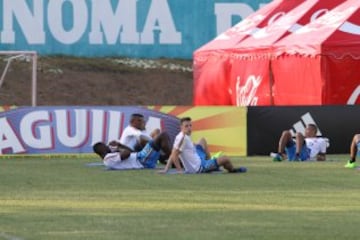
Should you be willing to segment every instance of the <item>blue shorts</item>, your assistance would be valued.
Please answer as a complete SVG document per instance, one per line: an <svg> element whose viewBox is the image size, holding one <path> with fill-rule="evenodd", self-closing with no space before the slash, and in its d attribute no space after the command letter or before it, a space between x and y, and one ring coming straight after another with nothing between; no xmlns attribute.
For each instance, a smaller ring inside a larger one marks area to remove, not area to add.
<svg viewBox="0 0 360 240"><path fill-rule="evenodd" d="M143 168L155 168L157 164L157 162L160 156L160 152L155 150L152 145L153 143L153 141L149 141L141 151L137 153L137 158L140 163L145 167Z"/></svg>
<svg viewBox="0 0 360 240"><path fill-rule="evenodd" d="M292 140L285 148L285 151L287 155L287 157L289 161L293 161L296 160L296 145L295 141ZM307 148L306 144L304 144L299 154L300 154L300 159L298 160L305 161L310 159L310 150L311 149Z"/></svg>
<svg viewBox="0 0 360 240"><path fill-rule="evenodd" d="M360 140L357 144L357 156L359 156L360 158Z"/></svg>
<svg viewBox="0 0 360 240"><path fill-rule="evenodd" d="M200 145L196 145L196 151L199 156L201 160L201 164L200 168L199 173L204 173L208 172L215 171L219 170L219 166L216 160L217 159L206 159L206 153L202 146Z"/></svg>

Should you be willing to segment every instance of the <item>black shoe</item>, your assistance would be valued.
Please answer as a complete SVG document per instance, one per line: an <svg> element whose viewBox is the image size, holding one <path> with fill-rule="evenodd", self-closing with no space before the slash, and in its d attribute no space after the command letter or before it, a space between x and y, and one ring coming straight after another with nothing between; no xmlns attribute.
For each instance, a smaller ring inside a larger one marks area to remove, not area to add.
<svg viewBox="0 0 360 240"><path fill-rule="evenodd" d="M234 168L233 172L232 170L231 173L243 173L247 172L247 168L245 167L241 167L237 168Z"/></svg>

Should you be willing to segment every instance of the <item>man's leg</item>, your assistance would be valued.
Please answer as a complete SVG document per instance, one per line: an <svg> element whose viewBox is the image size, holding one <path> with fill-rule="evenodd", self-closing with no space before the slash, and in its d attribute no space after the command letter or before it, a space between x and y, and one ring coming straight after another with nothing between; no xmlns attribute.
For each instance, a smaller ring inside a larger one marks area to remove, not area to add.
<svg viewBox="0 0 360 240"><path fill-rule="evenodd" d="M242 167L238 168L234 168L232 163L229 157L225 156L220 156L222 157L217 158L216 161L218 165L218 166L222 166L230 173L242 172L246 172L247 170L246 168Z"/></svg>
<svg viewBox="0 0 360 240"><path fill-rule="evenodd" d="M285 153L285 148L288 143L292 140L292 136L290 132L291 131L286 130L284 131L283 131L281 136L279 140L278 151L278 153L283 154Z"/></svg>
<svg viewBox="0 0 360 240"><path fill-rule="evenodd" d="M206 159L210 159L211 157L208 147L208 146L207 142L205 138L201 138L197 144L202 146L203 149L205 153Z"/></svg>
<svg viewBox="0 0 360 240"><path fill-rule="evenodd" d="M296 153L294 161L295 160L306 160L300 158L300 154L303 148L305 141L304 135L300 133L297 133L296 136Z"/></svg>
<svg viewBox="0 0 360 240"><path fill-rule="evenodd" d="M281 161L286 158L285 149L288 144L292 141L292 136L290 132L291 131L286 130L284 131L283 131L279 140L278 147L278 151L277 155L273 158L273 161Z"/></svg>
<svg viewBox="0 0 360 240"><path fill-rule="evenodd" d="M164 164L166 164L166 160L170 157L172 147L171 149L170 139L169 135L165 132L161 132L158 136L157 135L153 141L153 147L156 151L161 152L159 161Z"/></svg>
<svg viewBox="0 0 360 240"><path fill-rule="evenodd" d="M357 155L359 150L358 146L360 142L360 134L355 134L351 142L350 147L350 159L345 166L347 168L356 168L357 166L356 161L356 157Z"/></svg>
<svg viewBox="0 0 360 240"><path fill-rule="evenodd" d="M358 153L358 144L360 141L360 134L355 134L351 143L350 150L350 156L351 162L355 162L356 161L356 157Z"/></svg>

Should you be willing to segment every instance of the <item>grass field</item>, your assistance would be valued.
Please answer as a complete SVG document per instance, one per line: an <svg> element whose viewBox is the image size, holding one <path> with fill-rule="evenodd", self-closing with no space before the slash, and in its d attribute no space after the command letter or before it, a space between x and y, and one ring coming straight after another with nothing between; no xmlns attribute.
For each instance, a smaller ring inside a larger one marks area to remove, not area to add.
<svg viewBox="0 0 360 240"><path fill-rule="evenodd" d="M208 240L239 239L293 240L300 239L360 239L360 211L359 170L343 169L348 156L329 156L329 161L311 163L287 162L273 163L269 157L250 157L243 159L233 158L235 165L248 167L248 172L244 174L161 175L152 170L124 171L106 171L100 166L87 168L86 163L95 162L98 158L28 158L0 159L0 239L18 240L23 239L97 239L185 239L204 239Z"/></svg>

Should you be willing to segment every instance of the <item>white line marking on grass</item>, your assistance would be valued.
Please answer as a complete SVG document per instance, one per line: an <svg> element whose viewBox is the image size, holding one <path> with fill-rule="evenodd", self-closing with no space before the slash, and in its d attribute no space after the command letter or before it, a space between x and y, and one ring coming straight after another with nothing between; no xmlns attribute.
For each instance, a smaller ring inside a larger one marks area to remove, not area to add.
<svg viewBox="0 0 360 240"><path fill-rule="evenodd" d="M9 235L5 233L0 233L0 237L6 240L23 240L25 239L21 238L14 236Z"/></svg>

